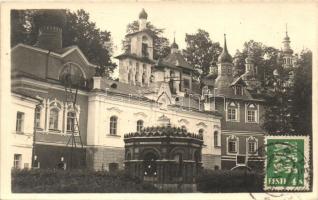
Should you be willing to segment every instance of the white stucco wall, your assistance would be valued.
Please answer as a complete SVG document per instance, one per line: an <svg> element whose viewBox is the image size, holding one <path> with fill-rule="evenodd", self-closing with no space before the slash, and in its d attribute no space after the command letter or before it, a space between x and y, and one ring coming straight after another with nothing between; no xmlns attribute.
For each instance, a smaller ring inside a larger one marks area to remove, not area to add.
<svg viewBox="0 0 318 200"><path fill-rule="evenodd" d="M124 147L124 134L136 131L137 121L142 119L144 122L144 127L156 126L159 125L158 118L163 115L169 118L172 126L180 127L184 124L189 132L198 133L199 128L204 130L204 145L202 152L204 154L211 154L220 155L220 148L215 148L213 140L214 140L213 134L216 129L220 132L219 128L214 127L220 127L220 119L211 115L189 111L175 110L163 110L156 106L158 104L147 105L143 102L125 100L103 94L94 95L89 96L88 124L87 131L87 144L94 146ZM114 115L118 117L117 131L117 135L113 136L109 134L110 117Z"/></svg>
<svg viewBox="0 0 318 200"><path fill-rule="evenodd" d="M32 150L33 139L34 123L34 118L35 108L38 102L35 100L28 98L16 94L12 94L12 115L13 119L9 121L12 121L10 139L11 143L11 152L9 156L10 164L13 168L14 154L21 154L22 158L21 163L22 168L26 165L31 168ZM24 119L22 132L18 133L16 131L16 124L17 112L24 112Z"/></svg>

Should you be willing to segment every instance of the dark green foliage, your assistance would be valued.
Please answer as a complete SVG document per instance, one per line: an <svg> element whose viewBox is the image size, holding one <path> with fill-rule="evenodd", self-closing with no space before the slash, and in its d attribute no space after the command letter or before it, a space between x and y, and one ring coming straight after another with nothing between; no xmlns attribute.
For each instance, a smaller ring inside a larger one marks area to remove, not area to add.
<svg viewBox="0 0 318 200"><path fill-rule="evenodd" d="M165 37L162 36L164 29L155 27L154 25L149 22L147 22L146 26L153 34L154 35L153 40L154 55L153 56L154 60L165 57L170 54L170 49L169 40ZM136 20L127 25L126 33L128 34L133 33L139 31L139 22ZM125 38L124 42L123 40L123 50L128 51L129 45L128 45L130 42L128 38Z"/></svg>
<svg viewBox="0 0 318 200"><path fill-rule="evenodd" d="M52 170L12 170L12 192L17 193L104 193L127 192L131 193L138 192L158 192L157 189L150 185L141 183L139 179L133 178L121 171L115 173L111 173L104 171L94 171L74 170L70 171Z"/></svg>
<svg viewBox="0 0 318 200"><path fill-rule="evenodd" d="M209 33L204 30L200 29L198 29L197 33L193 34L186 34L185 43L186 41L187 46L185 50L183 50L183 53L188 63L193 66L195 70L195 75L194 73L195 78L198 78L206 76L209 72L209 68L214 66L215 67L216 67L217 59L222 50L219 43L217 42L213 42L210 38Z"/></svg>
<svg viewBox="0 0 318 200"><path fill-rule="evenodd" d="M295 71L294 84L293 90L291 94L291 98L292 100L291 104L292 108L291 115L291 119L295 132L299 134L312 135L312 52L309 50L305 50L300 53L300 58L297 63L298 67Z"/></svg>
<svg viewBox="0 0 318 200"><path fill-rule="evenodd" d="M199 192L224 192L222 193L229 192L262 192L263 190L264 176L261 174L256 172L240 171L221 170L213 171L209 170L205 170L202 174L198 179L198 183L197 187Z"/></svg>
<svg viewBox="0 0 318 200"><path fill-rule="evenodd" d="M112 73L116 66L116 64L111 61L112 51L111 33L107 31L103 31L96 27L95 23L90 21L89 14L82 9L76 12L72 12L66 9L66 20L65 25L61 22L62 18L58 20L53 17L57 15L59 10L47 10L52 13L54 11L54 15L52 14L47 17L43 17L43 11L39 10L11 10L11 45L12 47L19 43L22 43L30 45L34 45L37 41L38 25L42 23L57 25L54 23L63 24L63 47L67 47L73 45L77 45L81 50L90 62L100 67L98 68L96 74L102 76L107 76ZM42 14L40 18L35 17L40 13Z"/></svg>
<svg viewBox="0 0 318 200"><path fill-rule="evenodd" d="M265 90L266 109L263 118L264 123L262 125L265 130L270 134L305 135L312 135L312 53L308 50L304 50L301 54L296 64L296 68L288 69L281 68L281 61L278 61L279 64L276 71L276 76L267 77L266 81Z"/></svg>

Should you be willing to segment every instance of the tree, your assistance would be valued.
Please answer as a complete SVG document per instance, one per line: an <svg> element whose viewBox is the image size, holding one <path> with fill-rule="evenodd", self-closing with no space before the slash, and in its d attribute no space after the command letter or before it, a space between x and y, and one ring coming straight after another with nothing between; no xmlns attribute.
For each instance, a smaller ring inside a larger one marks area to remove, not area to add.
<svg viewBox="0 0 318 200"><path fill-rule="evenodd" d="M263 117L263 121L262 126L268 133L273 134L291 134L294 132L293 127L291 121L291 109L292 111L291 103L292 99L291 98L292 87L290 84L289 70L284 69L282 66L278 66L274 71L271 80L269 78L264 91L265 103L265 113Z"/></svg>
<svg viewBox="0 0 318 200"><path fill-rule="evenodd" d="M294 68L288 69L282 67L282 60L281 56L278 56L277 67L274 71L273 76L267 78L264 92L265 96L266 107L265 111L263 127L269 134L286 134L290 135L297 134L303 134L312 135L312 53L310 50L306 50L301 53L300 57L297 61Z"/></svg>
<svg viewBox="0 0 318 200"><path fill-rule="evenodd" d="M267 79L272 79L274 69L276 69L280 64L277 63L279 50L273 47L269 47L259 42L252 40L249 41L244 43L243 49L241 53L238 49L237 52L235 56L235 66L236 70L238 76L242 75L245 71L245 60L249 53L253 60L254 64L257 68L257 78L261 81L263 88L265 85L265 83Z"/></svg>
<svg viewBox="0 0 318 200"><path fill-rule="evenodd" d="M109 76L110 72L111 74L117 65L111 61L112 52L112 48L111 33L107 31L102 31L96 27L95 23L91 22L89 18L89 14L82 9L75 12L72 12L68 10L66 12L66 24L63 28L63 47L65 47L73 45L77 45L88 59L92 63L100 67L97 69L96 73L101 76ZM13 36L11 40L11 46L14 46L19 43L22 43L30 45L34 45L37 39L38 28L34 22L34 18L36 14L37 10L12 10L11 15L11 35Z"/></svg>
<svg viewBox="0 0 318 200"><path fill-rule="evenodd" d="M162 36L164 29L155 27L154 25L149 22L147 22L146 27L152 32L155 37L153 38L154 46L154 56L153 56L155 60L157 59L166 57L170 53L170 49L169 40L165 37ZM139 22L136 20L127 25L126 33L128 34L133 33L139 31ZM128 49L127 43L128 45L130 42L128 38L124 38L126 39L123 42L123 50L127 51Z"/></svg>
<svg viewBox="0 0 318 200"><path fill-rule="evenodd" d="M295 129L295 133L301 134L305 134L312 135L312 52L307 49L301 52L300 57L297 63L297 68L295 69L293 91L291 95L292 101L292 114L291 112L293 128Z"/></svg>
<svg viewBox="0 0 318 200"><path fill-rule="evenodd" d="M185 43L186 41L187 46L185 50L183 50L183 53L188 63L194 66L195 72L194 77L200 80L209 73L209 68L214 66L215 68L217 61L217 59L222 50L219 43L217 42L214 43L210 38L209 33L204 30L200 29L198 29L198 31L194 34L186 34Z"/></svg>

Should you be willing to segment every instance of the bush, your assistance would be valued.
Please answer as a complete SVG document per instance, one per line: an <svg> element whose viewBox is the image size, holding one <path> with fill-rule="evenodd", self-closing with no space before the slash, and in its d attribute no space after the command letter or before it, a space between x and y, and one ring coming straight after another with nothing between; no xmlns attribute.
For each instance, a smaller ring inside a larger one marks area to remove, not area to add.
<svg viewBox="0 0 318 200"><path fill-rule="evenodd" d="M131 177L122 171L119 171L115 173L110 173L106 171L99 171L77 170L68 171L58 170L44 170L37 169L33 170L12 170L12 192L35 193L98 193L127 192L131 193L138 192L159 192L154 186L142 183L140 180Z"/></svg>
<svg viewBox="0 0 318 200"><path fill-rule="evenodd" d="M202 174L198 179L197 185L198 191L203 192L263 192L263 181L264 179L262 174L255 172L241 171L219 170L218 171L205 170Z"/></svg>

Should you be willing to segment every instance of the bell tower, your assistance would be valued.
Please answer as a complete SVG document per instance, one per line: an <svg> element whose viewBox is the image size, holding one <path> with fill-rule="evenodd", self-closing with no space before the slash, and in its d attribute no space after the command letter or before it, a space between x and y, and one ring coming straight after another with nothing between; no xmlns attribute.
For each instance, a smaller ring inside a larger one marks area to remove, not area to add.
<svg viewBox="0 0 318 200"><path fill-rule="evenodd" d="M283 61L283 67L286 68L292 68L293 66L293 51L290 46L291 40L290 42L290 38L288 35L287 23L286 25L286 29L285 36L282 43L283 43L282 53Z"/></svg>

